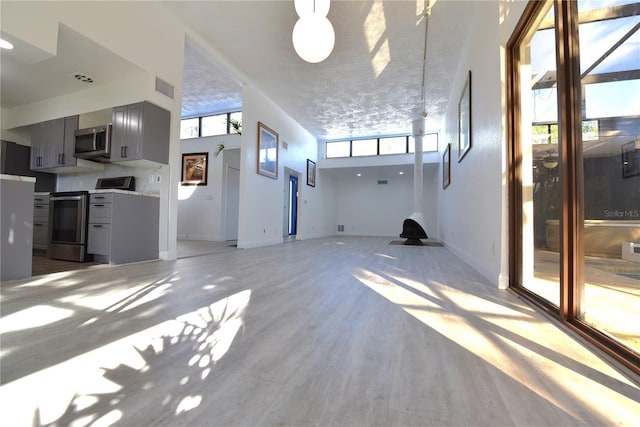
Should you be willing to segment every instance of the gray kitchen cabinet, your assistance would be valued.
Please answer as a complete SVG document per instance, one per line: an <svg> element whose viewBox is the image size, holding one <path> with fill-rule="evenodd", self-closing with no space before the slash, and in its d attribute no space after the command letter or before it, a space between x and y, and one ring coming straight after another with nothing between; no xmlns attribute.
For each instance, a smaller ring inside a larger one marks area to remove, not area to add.
<svg viewBox="0 0 640 427"><path fill-rule="evenodd" d="M31 129L31 163L30 165L32 170L44 170L76 166L77 160L74 155L75 132L78 128L78 115L43 122L33 125Z"/></svg>
<svg viewBox="0 0 640 427"><path fill-rule="evenodd" d="M36 194L34 197L33 232L33 252L46 252L48 247L49 237L49 195L40 195Z"/></svg>
<svg viewBox="0 0 640 427"><path fill-rule="evenodd" d="M121 162L146 161L162 164L169 164L170 116L170 112L149 102L142 102L113 108L111 146L111 162Z"/></svg>
<svg viewBox="0 0 640 427"><path fill-rule="evenodd" d="M96 261L113 264L120 264L154 259L158 259L159 205L159 198L134 194L114 192L90 194L90 201L88 241L88 253L93 254Z"/></svg>

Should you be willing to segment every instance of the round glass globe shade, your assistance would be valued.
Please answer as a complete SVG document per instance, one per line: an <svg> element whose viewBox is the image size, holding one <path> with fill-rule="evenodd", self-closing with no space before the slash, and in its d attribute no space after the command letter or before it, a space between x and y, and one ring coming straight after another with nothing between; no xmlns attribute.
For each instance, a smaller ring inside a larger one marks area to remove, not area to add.
<svg viewBox="0 0 640 427"><path fill-rule="evenodd" d="M317 63L322 61L327 58L332 51L335 43L335 35L334 30L329 20L325 17L317 15L311 15L300 18L294 27L292 37L294 47L298 55L304 60L311 63Z"/></svg>

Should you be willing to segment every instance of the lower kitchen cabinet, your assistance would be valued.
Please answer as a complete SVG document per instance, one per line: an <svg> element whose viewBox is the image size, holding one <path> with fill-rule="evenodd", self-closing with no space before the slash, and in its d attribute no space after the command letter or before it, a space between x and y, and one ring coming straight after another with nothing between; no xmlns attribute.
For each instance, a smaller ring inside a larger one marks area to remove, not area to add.
<svg viewBox="0 0 640 427"><path fill-rule="evenodd" d="M48 234L49 226L48 228L49 220L49 195L37 194L34 197L33 231L33 252L36 253L47 252L49 238Z"/></svg>
<svg viewBox="0 0 640 427"><path fill-rule="evenodd" d="M156 259L158 258L159 206L159 198L147 196L115 192L95 193L90 195L90 204L88 238L87 246L89 254L93 254L96 261L113 264L118 264Z"/></svg>

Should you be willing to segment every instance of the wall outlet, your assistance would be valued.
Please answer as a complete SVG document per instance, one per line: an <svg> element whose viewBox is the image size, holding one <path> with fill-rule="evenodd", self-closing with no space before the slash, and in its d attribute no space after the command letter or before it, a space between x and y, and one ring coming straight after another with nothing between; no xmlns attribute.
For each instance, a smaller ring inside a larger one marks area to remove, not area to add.
<svg viewBox="0 0 640 427"><path fill-rule="evenodd" d="M155 180L155 182L159 184L160 182L161 184L161 175L156 175Z"/></svg>

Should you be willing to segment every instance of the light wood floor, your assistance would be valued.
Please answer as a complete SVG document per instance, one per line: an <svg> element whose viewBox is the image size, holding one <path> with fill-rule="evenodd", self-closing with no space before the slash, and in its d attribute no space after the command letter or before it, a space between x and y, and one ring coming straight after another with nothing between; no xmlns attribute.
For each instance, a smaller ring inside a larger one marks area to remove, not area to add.
<svg viewBox="0 0 640 427"><path fill-rule="evenodd" d="M208 255L54 274L2 285L0 299L2 314L0 421L2 425L78 425L301 426L343 425L348 426L477 426L636 425L640 416L640 390L629 373L618 369L510 292L497 290L443 247L399 247L382 238L327 238L245 250L230 248Z"/></svg>

